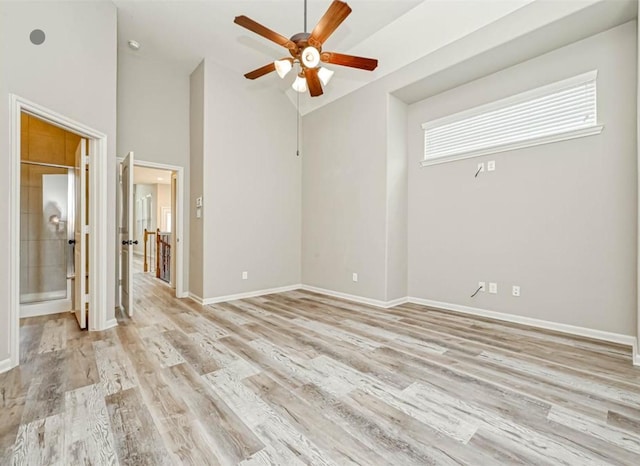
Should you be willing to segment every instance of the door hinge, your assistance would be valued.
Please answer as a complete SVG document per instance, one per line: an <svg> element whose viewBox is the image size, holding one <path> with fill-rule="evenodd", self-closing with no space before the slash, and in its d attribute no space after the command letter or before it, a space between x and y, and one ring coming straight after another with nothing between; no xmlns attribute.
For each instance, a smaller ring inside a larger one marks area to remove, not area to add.
<svg viewBox="0 0 640 466"><path fill-rule="evenodd" d="M85 234L89 234L90 230L90 229L89 225L84 225L82 228L82 233Z"/></svg>
<svg viewBox="0 0 640 466"><path fill-rule="evenodd" d="M86 154L83 158L83 161L85 165L89 165L90 161L90 157L87 155Z"/></svg>
<svg viewBox="0 0 640 466"><path fill-rule="evenodd" d="M84 302L87 303L89 302L89 299L90 295L89 294L85 294L84 297Z"/></svg>

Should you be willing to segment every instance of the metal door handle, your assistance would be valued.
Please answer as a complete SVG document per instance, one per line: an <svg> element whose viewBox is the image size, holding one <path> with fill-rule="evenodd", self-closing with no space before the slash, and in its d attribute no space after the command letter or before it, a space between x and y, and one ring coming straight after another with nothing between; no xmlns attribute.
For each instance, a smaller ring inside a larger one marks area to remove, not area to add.
<svg viewBox="0 0 640 466"><path fill-rule="evenodd" d="M138 240L134 240L132 243L130 240L130 244L134 244L137 245L139 243Z"/></svg>
<svg viewBox="0 0 640 466"><path fill-rule="evenodd" d="M69 241L68 239L68 243L69 245L73 245L77 242L75 240L71 239Z"/></svg>
<svg viewBox="0 0 640 466"><path fill-rule="evenodd" d="M123 240L122 243L122 245L126 245L125 246L130 244L131 242L132 241Z"/></svg>

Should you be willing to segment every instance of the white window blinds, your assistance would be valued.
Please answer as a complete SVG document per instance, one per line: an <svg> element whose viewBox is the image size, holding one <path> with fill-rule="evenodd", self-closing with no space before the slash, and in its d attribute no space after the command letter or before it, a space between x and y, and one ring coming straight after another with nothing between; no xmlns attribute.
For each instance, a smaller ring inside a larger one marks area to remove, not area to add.
<svg viewBox="0 0 640 466"><path fill-rule="evenodd" d="M463 112L423 124L425 135L425 161L443 158L458 158L513 149L564 138L555 138L555 136L573 134L581 130L597 127L596 84L597 71L588 73Z"/></svg>

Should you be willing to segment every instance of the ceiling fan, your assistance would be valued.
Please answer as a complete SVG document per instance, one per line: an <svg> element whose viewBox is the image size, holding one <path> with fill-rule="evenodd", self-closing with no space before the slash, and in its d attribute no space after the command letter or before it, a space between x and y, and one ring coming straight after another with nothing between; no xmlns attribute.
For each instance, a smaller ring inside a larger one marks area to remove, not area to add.
<svg viewBox="0 0 640 466"><path fill-rule="evenodd" d="M311 33L306 32L306 0L304 1L304 26L305 32L295 34L289 39L269 29L244 15L235 17L235 23L288 49L291 57L285 57L243 75L248 79L255 79L274 71L283 79L292 68L294 64L299 64L300 70L292 86L297 92L304 92L308 89L312 98L323 94L322 86L327 84L334 72L320 65L321 62L372 71L376 68L378 63L377 59L366 58L332 52L323 52L322 47L324 43L352 11L347 3L339 0L334 0L330 6Z"/></svg>

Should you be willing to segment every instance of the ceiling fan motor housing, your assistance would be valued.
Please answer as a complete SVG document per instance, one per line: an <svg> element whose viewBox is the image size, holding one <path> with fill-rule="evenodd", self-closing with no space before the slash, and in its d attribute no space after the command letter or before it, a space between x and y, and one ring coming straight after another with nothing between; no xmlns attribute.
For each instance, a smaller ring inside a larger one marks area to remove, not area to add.
<svg viewBox="0 0 640 466"><path fill-rule="evenodd" d="M310 33L301 32L294 35L289 39L298 46L295 49L291 48L289 50L292 57L304 67L309 67L308 62L316 62L311 67L315 69L319 64L322 50L322 46L318 41L310 40ZM303 57L302 55L310 46L318 52L313 54L313 56L307 57Z"/></svg>

